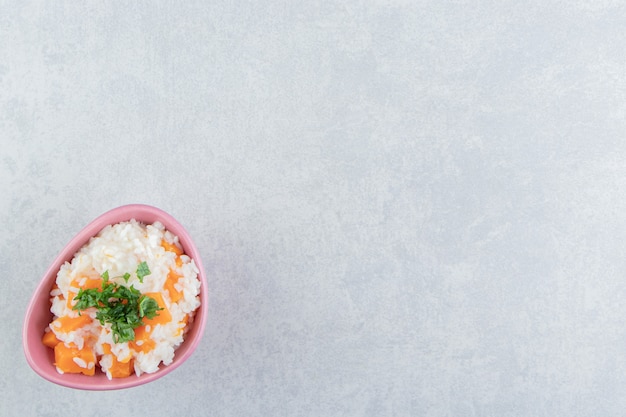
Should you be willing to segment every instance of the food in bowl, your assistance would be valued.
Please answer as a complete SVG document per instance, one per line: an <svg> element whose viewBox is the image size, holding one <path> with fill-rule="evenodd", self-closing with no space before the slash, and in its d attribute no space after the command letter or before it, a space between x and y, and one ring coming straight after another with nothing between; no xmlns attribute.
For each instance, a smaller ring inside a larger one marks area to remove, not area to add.
<svg viewBox="0 0 626 417"><path fill-rule="evenodd" d="M182 343L200 305L200 287L199 270L192 258L184 253L178 238L158 221L149 225L132 219L105 227L78 250L71 260L62 264L50 293L50 310L54 317L44 331L42 343L54 350L54 364L58 373L93 375L100 371L110 379L157 372L161 364L168 366L173 362L176 350Z"/></svg>

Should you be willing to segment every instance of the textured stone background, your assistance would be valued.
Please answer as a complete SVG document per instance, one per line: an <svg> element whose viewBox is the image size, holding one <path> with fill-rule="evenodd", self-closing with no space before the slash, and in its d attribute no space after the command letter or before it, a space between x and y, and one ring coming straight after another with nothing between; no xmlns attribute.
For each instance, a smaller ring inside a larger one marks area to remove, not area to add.
<svg viewBox="0 0 626 417"><path fill-rule="evenodd" d="M626 9L621 1L389 1L357 2L53 2L0 2L0 292L2 313L0 347L0 416L101 416L108 404L121 415L323 416L621 416L626 408L626 297L624 243L626 228ZM137 202L151 204L168 211L187 227L201 251L210 283L210 319L203 342L191 359L174 373L147 386L119 392L83 392L50 385L29 369L21 350L21 326L26 303L49 263L71 237L96 216L118 205Z"/></svg>

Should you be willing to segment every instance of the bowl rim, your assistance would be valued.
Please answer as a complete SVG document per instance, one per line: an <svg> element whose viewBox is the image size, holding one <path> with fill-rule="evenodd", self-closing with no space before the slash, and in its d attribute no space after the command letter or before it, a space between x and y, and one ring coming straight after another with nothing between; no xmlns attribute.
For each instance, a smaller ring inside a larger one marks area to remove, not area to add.
<svg viewBox="0 0 626 417"><path fill-rule="evenodd" d="M204 334L208 313L208 287L205 273L198 249L184 226L172 216L159 208L145 204L127 204L106 211L84 226L62 249L47 269L37 285L25 310L22 332L23 349L28 365L41 377L56 384L70 388L99 391L125 389L145 384L161 378L175 370L193 354ZM144 372L140 377L132 376L110 380L102 373L90 376L79 374L60 374L49 360L43 360L50 357L50 348L42 345L41 339L45 326L40 328L41 320L33 320L39 316L52 318L52 313L44 314L40 311L42 300L49 306L49 290L62 264L71 259L79 249L106 226L131 220L131 218L143 223L151 224L158 221L168 230L177 236L185 251L194 261L199 271L201 305L194 318L193 325L182 344L177 348L174 360L170 365L165 366L161 364L158 371L150 374Z"/></svg>

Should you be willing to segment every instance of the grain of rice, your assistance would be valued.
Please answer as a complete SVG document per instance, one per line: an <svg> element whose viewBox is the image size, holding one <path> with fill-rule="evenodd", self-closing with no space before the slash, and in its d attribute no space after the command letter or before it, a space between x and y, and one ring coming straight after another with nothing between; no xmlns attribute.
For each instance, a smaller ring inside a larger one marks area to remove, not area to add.
<svg viewBox="0 0 626 417"><path fill-rule="evenodd" d="M79 367L83 368L87 368L87 363L81 358L77 357L73 357L72 359L74 363L76 363Z"/></svg>

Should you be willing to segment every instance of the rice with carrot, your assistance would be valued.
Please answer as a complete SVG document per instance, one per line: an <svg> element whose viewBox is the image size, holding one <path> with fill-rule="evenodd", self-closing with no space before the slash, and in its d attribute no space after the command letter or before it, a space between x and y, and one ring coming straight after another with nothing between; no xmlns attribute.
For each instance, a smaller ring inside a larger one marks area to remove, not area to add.
<svg viewBox="0 0 626 417"><path fill-rule="evenodd" d="M148 225L132 220L106 227L78 251L71 261L62 265L50 294L53 320L45 330L42 342L54 350L56 367L59 373L80 373L93 376L99 368L110 379L156 372L161 364L168 365L172 363L176 349L182 342L197 309L200 305L198 269L193 260L183 252L177 237L167 230L158 222Z"/></svg>

